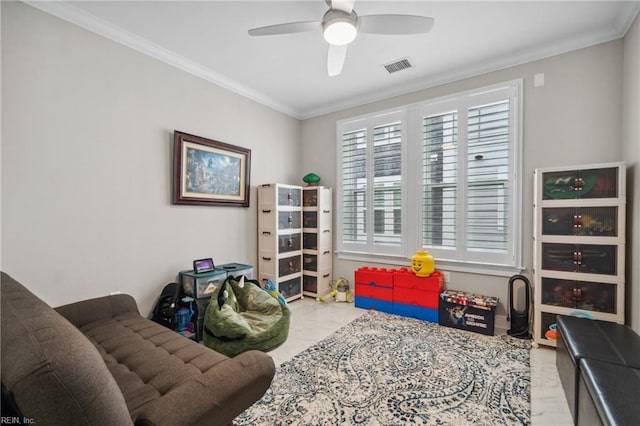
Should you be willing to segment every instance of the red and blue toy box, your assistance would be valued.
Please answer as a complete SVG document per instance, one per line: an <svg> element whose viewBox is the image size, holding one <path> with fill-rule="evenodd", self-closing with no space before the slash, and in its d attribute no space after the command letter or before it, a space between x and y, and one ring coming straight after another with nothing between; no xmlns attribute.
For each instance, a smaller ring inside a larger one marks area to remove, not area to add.
<svg viewBox="0 0 640 426"><path fill-rule="evenodd" d="M443 286L443 277L441 272L435 271L430 277L418 277L406 268L393 269L362 267L355 271L355 306L364 309L371 309L419 319L432 322L438 322L438 306L439 296Z"/></svg>
<svg viewBox="0 0 640 426"><path fill-rule="evenodd" d="M394 302L367 297L359 296L356 293L355 300L355 306L359 308L365 309L369 309L389 313L394 313Z"/></svg>
<svg viewBox="0 0 640 426"><path fill-rule="evenodd" d="M362 267L355 271L355 292L356 296L367 297L391 302L393 299L393 275L395 270L391 269L379 268Z"/></svg>
<svg viewBox="0 0 640 426"><path fill-rule="evenodd" d="M438 310L415 305L402 303L393 301L393 309L392 313L398 315L417 319L430 322L438 323Z"/></svg>
<svg viewBox="0 0 640 426"><path fill-rule="evenodd" d="M355 271L355 306L360 308L377 310L382 312L393 313L393 269L378 268L372 267L361 267Z"/></svg>
<svg viewBox="0 0 640 426"><path fill-rule="evenodd" d="M437 310L439 305L439 296L443 288L443 274L439 271L435 271L428 277L418 277L412 272L405 268L401 268L394 273L393 292L393 300L396 302L428 308Z"/></svg>

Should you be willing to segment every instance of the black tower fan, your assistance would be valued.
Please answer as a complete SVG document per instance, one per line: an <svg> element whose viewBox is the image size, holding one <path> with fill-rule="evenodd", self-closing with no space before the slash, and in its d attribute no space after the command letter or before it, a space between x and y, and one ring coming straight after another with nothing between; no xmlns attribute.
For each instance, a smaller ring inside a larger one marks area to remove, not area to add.
<svg viewBox="0 0 640 426"><path fill-rule="evenodd" d="M532 337L529 330L530 326L530 295L531 290L529 281L524 275L513 275L509 281L509 315L511 326L507 332L510 336L522 339L531 339Z"/></svg>

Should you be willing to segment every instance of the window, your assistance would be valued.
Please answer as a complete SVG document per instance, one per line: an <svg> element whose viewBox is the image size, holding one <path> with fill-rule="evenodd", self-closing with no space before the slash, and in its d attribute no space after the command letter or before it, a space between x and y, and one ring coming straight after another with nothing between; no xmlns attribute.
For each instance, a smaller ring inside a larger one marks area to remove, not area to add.
<svg viewBox="0 0 640 426"><path fill-rule="evenodd" d="M344 219L341 223L341 239L343 248L349 251L362 253L401 254L402 238L402 222L403 156L403 128L404 114L400 112L392 112L352 121L344 125L339 137L340 173L339 180L342 184L342 190L339 195L340 214Z"/></svg>
<svg viewBox="0 0 640 426"><path fill-rule="evenodd" d="M377 261L409 259L419 247L430 251L440 264L463 268L515 269L520 266L520 233L521 143L520 139L521 81L516 81L367 116L337 122L338 164L338 226L338 252L341 257Z"/></svg>

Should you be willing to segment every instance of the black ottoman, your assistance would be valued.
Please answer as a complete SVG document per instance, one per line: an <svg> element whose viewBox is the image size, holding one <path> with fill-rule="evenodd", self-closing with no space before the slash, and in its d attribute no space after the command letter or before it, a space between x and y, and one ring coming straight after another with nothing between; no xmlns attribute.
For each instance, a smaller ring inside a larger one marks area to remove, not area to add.
<svg viewBox="0 0 640 426"><path fill-rule="evenodd" d="M587 358L640 368L640 337L630 328L621 324L562 315L557 315L557 328L558 334L556 356L556 364L559 375L574 422L578 423L577 403L578 397L577 393L580 374L580 359Z"/></svg>
<svg viewBox="0 0 640 426"><path fill-rule="evenodd" d="M637 425L640 420L640 407L637 394L640 387L640 369L591 359L583 358L580 362L581 375L580 376L578 396L578 425Z"/></svg>

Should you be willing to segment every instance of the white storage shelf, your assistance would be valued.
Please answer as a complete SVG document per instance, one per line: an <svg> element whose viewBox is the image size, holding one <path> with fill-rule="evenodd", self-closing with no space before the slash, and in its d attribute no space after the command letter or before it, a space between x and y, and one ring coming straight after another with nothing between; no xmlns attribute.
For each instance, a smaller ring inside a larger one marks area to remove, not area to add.
<svg viewBox="0 0 640 426"><path fill-rule="evenodd" d="M325 296L331 291L332 273L332 204L332 189L321 186L303 187L303 294L315 297Z"/></svg>
<svg viewBox="0 0 640 426"><path fill-rule="evenodd" d="M625 167L623 163L608 163L575 167L539 169L535 171L534 234L534 269L535 281L534 338L537 343L555 347L555 324L557 315L571 315L624 323L625 215Z"/></svg>
<svg viewBox="0 0 640 426"><path fill-rule="evenodd" d="M258 186L258 263L259 277L260 281L271 280L282 294L287 301L303 297L302 289L302 187L274 183Z"/></svg>

